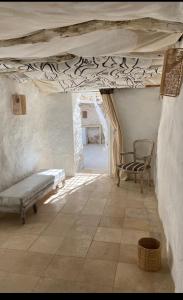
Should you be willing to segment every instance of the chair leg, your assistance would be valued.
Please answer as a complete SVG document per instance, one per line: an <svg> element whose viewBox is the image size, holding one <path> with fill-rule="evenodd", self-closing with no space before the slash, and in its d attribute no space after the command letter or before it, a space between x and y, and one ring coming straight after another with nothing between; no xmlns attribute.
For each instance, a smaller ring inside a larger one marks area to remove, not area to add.
<svg viewBox="0 0 183 300"><path fill-rule="evenodd" d="M120 169L117 169L117 176L118 180L117 185L119 188L120 184Z"/></svg>
<svg viewBox="0 0 183 300"><path fill-rule="evenodd" d="M142 174L140 179L141 193L143 193L143 184L144 180L143 179L143 174Z"/></svg>
<svg viewBox="0 0 183 300"><path fill-rule="evenodd" d="M151 186L151 170L149 168L148 173L148 185Z"/></svg>
<svg viewBox="0 0 183 300"><path fill-rule="evenodd" d="M37 205L35 204L34 203L33 208L34 213L37 213Z"/></svg>

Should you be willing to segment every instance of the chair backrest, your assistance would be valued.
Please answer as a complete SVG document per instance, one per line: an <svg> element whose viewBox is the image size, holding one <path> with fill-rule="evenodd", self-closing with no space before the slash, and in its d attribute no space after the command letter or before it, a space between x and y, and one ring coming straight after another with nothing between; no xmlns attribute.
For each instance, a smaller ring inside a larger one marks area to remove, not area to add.
<svg viewBox="0 0 183 300"><path fill-rule="evenodd" d="M147 158L148 160L148 164L150 164L152 157L154 146L154 142L152 140L146 139L142 139L140 140L136 140L133 142L133 146L134 156L135 161L138 160L143 160L144 162L144 158Z"/></svg>

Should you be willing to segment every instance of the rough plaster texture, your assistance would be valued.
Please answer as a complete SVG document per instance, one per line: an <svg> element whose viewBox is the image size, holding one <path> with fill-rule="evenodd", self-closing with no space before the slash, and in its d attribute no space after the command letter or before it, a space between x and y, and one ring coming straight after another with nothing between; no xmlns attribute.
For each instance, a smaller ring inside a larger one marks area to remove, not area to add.
<svg viewBox="0 0 183 300"><path fill-rule="evenodd" d="M1 192L4 189L30 173L35 170L39 162L41 155L41 143L39 134L41 106L42 102L36 103L36 99L37 95L35 89L35 95L31 102L28 96L27 99L27 114L18 116L12 113L11 99L11 95L17 91L16 87L10 80L4 79L0 81L0 120L1 124L0 129L0 187Z"/></svg>
<svg viewBox="0 0 183 300"><path fill-rule="evenodd" d="M70 93L57 93L59 94L54 94L44 97L44 109L45 111L43 123L42 139L44 150L42 158L40 161L40 167L45 168L62 168L65 170L66 174L70 176L74 174L74 152L73 129L72 106L72 98Z"/></svg>
<svg viewBox="0 0 183 300"><path fill-rule="evenodd" d="M100 121L94 105L95 104L80 104L81 109L81 113L83 111L87 111L87 118L83 118L81 119L82 121L82 125L93 125L100 124Z"/></svg>
<svg viewBox="0 0 183 300"><path fill-rule="evenodd" d="M30 174L35 170L42 168L64 168L67 175L74 175L74 152L73 137L72 104L71 94L55 94L47 96L40 94L33 84L28 83L20 86L16 86L9 80L1 78L0 83L0 156L0 191L18 181L22 178ZM27 114L18 116L12 113L11 104L11 95L16 92L26 94Z"/></svg>
<svg viewBox="0 0 183 300"><path fill-rule="evenodd" d="M73 114L73 124L74 142L74 164L75 172L76 172L83 168L84 164L83 148L82 137L81 117L81 113L79 105L79 94L75 93L73 93L72 96Z"/></svg>
<svg viewBox="0 0 183 300"><path fill-rule="evenodd" d="M99 117L94 104L90 103L86 104L81 103L83 104L80 104L81 112L81 120L82 126L99 125L102 125ZM99 128L88 128L87 130L87 134L89 142L90 143L100 143L101 141L99 130ZM104 143L104 137L103 130L102 126L101 127L101 131L102 143ZM87 111L87 118L82 118L82 113L83 111Z"/></svg>
<svg viewBox="0 0 183 300"><path fill-rule="evenodd" d="M124 142L124 151L133 151L132 145L133 141L137 139L142 139L146 138L154 140L156 144L160 117L161 111L161 102L159 99L159 88L146 88L142 89L126 89L114 90L114 97L116 105L120 123L122 129ZM156 157L156 146L152 162L152 175L155 181L156 171L156 163L155 165Z"/></svg>
<svg viewBox="0 0 183 300"><path fill-rule="evenodd" d="M167 247L170 264L175 285L175 292L183 292L183 217L183 86L181 92L177 98L165 97L163 99L162 113L160 123L158 136L157 159L157 178L156 191L158 199L159 212L163 225L167 241Z"/></svg>

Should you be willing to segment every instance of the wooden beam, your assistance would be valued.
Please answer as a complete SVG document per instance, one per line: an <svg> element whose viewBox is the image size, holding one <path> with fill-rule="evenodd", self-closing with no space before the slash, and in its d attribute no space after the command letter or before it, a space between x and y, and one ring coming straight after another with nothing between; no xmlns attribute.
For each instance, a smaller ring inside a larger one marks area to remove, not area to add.
<svg viewBox="0 0 183 300"><path fill-rule="evenodd" d="M148 84L144 87L148 88L153 87L160 87L160 84L153 84L155 85L151 84Z"/></svg>

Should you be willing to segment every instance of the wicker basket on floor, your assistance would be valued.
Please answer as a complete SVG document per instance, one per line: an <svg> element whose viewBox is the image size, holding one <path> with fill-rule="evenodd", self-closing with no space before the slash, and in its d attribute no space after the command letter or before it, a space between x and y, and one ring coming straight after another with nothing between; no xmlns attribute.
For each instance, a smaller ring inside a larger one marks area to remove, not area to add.
<svg viewBox="0 0 183 300"><path fill-rule="evenodd" d="M150 272L153 272L158 271L161 267L161 246L160 241L154 238L144 237L145 238L141 238L138 242L138 265L140 269Z"/></svg>

